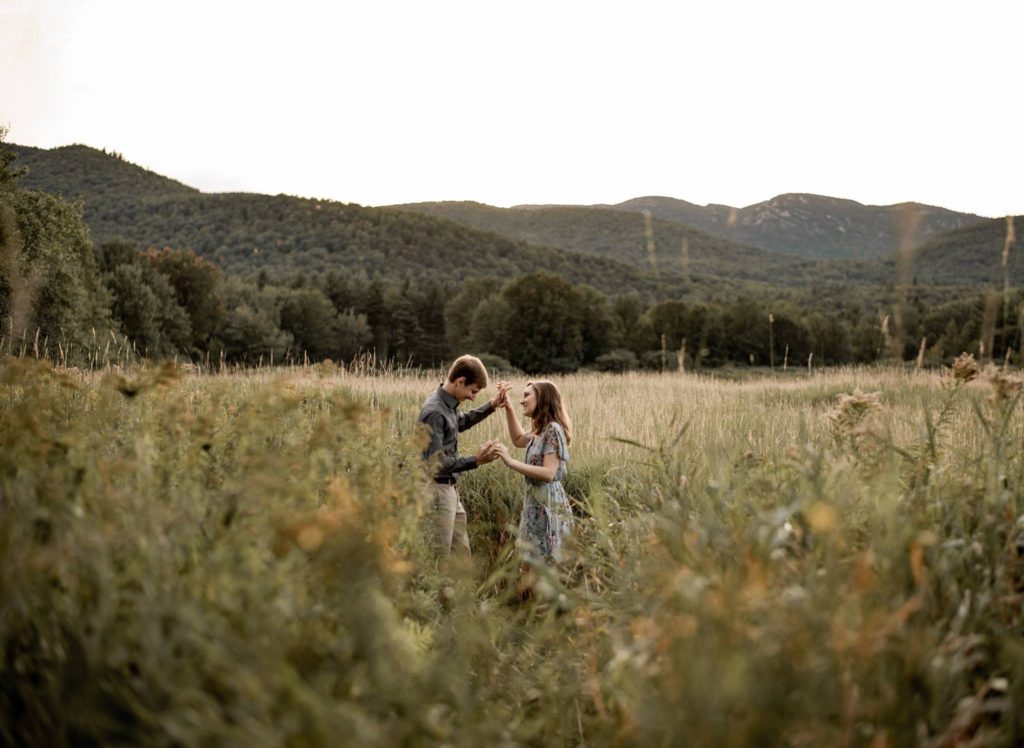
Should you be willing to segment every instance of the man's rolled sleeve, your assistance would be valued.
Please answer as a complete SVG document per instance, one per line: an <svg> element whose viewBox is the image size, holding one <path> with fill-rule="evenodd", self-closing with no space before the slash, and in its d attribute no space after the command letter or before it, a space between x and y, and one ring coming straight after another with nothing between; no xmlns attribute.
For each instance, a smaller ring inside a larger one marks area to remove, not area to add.
<svg viewBox="0 0 1024 748"><path fill-rule="evenodd" d="M495 409L493 405L489 401L480 407L463 413L458 413L458 431L461 432L475 425L493 413Z"/></svg>

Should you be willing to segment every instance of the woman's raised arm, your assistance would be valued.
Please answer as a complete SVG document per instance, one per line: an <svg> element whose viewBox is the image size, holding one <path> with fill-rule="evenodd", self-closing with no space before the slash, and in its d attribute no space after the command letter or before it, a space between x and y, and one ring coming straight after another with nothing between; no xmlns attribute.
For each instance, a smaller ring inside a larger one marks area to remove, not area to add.
<svg viewBox="0 0 1024 748"><path fill-rule="evenodd" d="M511 403L506 402L505 410L508 429L511 440L514 445L519 448L524 448L527 444L528 440L523 428L517 416L514 412Z"/></svg>

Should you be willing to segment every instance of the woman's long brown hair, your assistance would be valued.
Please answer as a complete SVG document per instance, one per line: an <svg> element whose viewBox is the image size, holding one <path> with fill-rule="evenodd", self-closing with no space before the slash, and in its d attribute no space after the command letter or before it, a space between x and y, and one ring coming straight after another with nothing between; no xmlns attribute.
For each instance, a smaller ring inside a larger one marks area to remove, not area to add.
<svg viewBox="0 0 1024 748"><path fill-rule="evenodd" d="M534 387L536 398L536 404L532 419L534 434L540 434L549 423L556 422L561 426L565 434L567 446L572 444L572 425L565 408L559 391L555 384L548 380L537 380L526 383L528 387Z"/></svg>

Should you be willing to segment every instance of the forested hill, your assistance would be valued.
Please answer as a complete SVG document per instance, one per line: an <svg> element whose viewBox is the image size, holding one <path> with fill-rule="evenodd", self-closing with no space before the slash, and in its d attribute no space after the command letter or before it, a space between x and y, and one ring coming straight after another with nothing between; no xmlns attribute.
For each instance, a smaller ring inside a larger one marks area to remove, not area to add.
<svg viewBox="0 0 1024 748"><path fill-rule="evenodd" d="M801 258L747 246L680 224L623 211L570 206L504 209L473 202L437 202L390 206L395 209L448 219L478 230L493 232L523 241L625 262L637 267L656 267L664 272L725 277L783 286L803 285L813 281L874 283L880 281L867 266Z"/></svg>
<svg viewBox="0 0 1024 748"><path fill-rule="evenodd" d="M982 283L995 288L1001 288L1004 282L1003 254L1006 249L1006 269L1011 285L1018 286L1024 282L1024 245L1018 240L1007 245L1008 227L1006 218L986 220L943 235L917 248L912 255L908 273L915 283L937 285L962 283L964 277L976 277ZM1011 218L1014 224L1013 235L1018 238L1024 229L1024 215Z"/></svg>
<svg viewBox="0 0 1024 748"><path fill-rule="evenodd" d="M271 278L333 270L383 278L457 281L482 276L512 277L543 269L609 292L641 291L700 298L719 298L738 293L769 295L773 288L820 298L859 285L870 295L894 281L894 260L819 260L758 249L675 222L624 210L572 207L500 209L476 203L446 202L376 208L280 195L204 193L125 161L118 155L79 145L45 150L7 144L19 157L14 165L28 167L20 186L83 200L85 220L96 243L122 238L144 247L192 249L234 275L253 276L263 271ZM951 241L935 240L916 260L913 277L921 284L987 285L992 281L991 238L985 230L950 233ZM907 213L904 235L915 236L937 228L940 223ZM808 215L827 207L810 196L783 196L807 205ZM897 225L893 205L886 218L876 217L874 232L883 233L882 224ZM857 203L832 201L831 217ZM1014 269L1011 282L1023 280Z"/></svg>
<svg viewBox="0 0 1024 748"><path fill-rule="evenodd" d="M819 260L749 247L669 220L651 218L649 222L658 267L676 272L697 272L736 278L755 279L781 287L815 284L815 294L842 286L882 287L897 283L896 258L901 248L915 256L911 281L932 286L985 286L993 282L992 249L995 234L1005 230L1005 219L974 219L965 226L937 236L922 245L913 243L912 237L928 233L920 227L927 224L936 230L941 221L928 222L913 211L901 215L897 206L891 206L887 218L875 216L873 232L880 233L885 222L897 226L902 219L905 245L893 238L896 247L885 255L856 259ZM594 207L549 206L524 206L506 209L469 202L440 202L403 205L394 207L450 219L464 225L579 252L613 257L636 264L647 260L646 237L647 220L641 214ZM1013 284L1024 283L1024 268L1011 263L1010 279ZM676 213L678 220L686 218L685 213ZM891 229L888 236L895 237L899 232ZM921 206L922 210L942 211ZM867 228L856 229L863 235Z"/></svg>
<svg viewBox="0 0 1024 748"><path fill-rule="evenodd" d="M505 237L479 232L436 218L330 201L239 193L204 193L124 161L121 157L81 145L45 150L7 144L19 157L15 165L29 170L19 181L21 187L83 200L84 218L96 243L123 239L144 247L190 249L231 273L249 277L264 270L271 278L332 270L395 279L431 277L452 282L479 276L513 277L538 270L553 271L572 281L587 283L605 291L652 290L658 285L650 272L608 259L583 257L553 248L531 246Z"/></svg>
<svg viewBox="0 0 1024 748"><path fill-rule="evenodd" d="M16 166L27 168L27 173L20 181L21 187L57 194L70 199L84 199L89 203L121 199L161 199L199 194L198 190L124 160L121 155L81 145L70 145L48 150L6 143L3 146L17 154Z"/></svg>
<svg viewBox="0 0 1024 748"><path fill-rule="evenodd" d="M640 197L612 206L592 206L639 212L648 211L652 216L689 225L710 233L764 249L815 258L871 258L892 255L902 248L917 246L939 235L986 219L973 215L916 203L907 203L885 206L868 206L852 200L809 194L783 194L766 201L742 208L719 205L702 206L668 197Z"/></svg>
<svg viewBox="0 0 1024 748"><path fill-rule="evenodd" d="M644 218L632 213L579 208L544 211L539 230L512 231L506 224L459 220L459 216L395 208L370 208L324 200L236 193L203 193L124 161L120 156L81 146L43 150L11 145L29 171L21 180L21 186L83 200L85 219L97 243L120 238L146 247L190 249L234 274L252 275L262 271L275 275L341 270L388 278L436 278L455 281L476 276L512 277L539 270L553 271L574 282L585 282L607 292L673 290L703 297L740 292L767 293L774 286L801 287L820 282L847 283L847 269L746 247L673 223L652 220L655 254L649 253ZM502 210L477 206L483 212L501 216ZM684 259L682 239L687 239L687 254Z"/></svg>
<svg viewBox="0 0 1024 748"><path fill-rule="evenodd" d="M80 146L45 151L19 148L31 173L21 175L13 153L0 143L0 242L10 256L0 269L0 319L7 319L7 352L38 346L83 364L99 361L98 340L121 340L117 355L251 362L313 358L348 362L368 350L380 359L435 366L462 350L494 354L496 363L533 373L574 370L585 365L613 371L666 367L686 354L688 368L725 364L769 365L775 356L825 365L918 357L924 339L935 362L968 351L1001 357L1020 346L1019 307L1024 268L1005 221L991 221L943 235L902 258L822 261L768 252L731 242L676 223L630 212L584 208L502 210L470 202L378 209L281 195L202 193L102 152ZM1004 277L1012 286L996 309L992 289L1002 289ZM542 311L556 324L524 325ZM417 212L444 212L451 220ZM559 242L578 249L542 247Z"/></svg>

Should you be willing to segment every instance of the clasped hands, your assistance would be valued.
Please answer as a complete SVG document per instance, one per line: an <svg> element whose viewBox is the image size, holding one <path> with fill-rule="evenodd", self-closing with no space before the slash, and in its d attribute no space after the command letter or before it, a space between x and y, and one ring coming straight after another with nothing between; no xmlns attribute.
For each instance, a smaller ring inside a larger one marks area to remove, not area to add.
<svg viewBox="0 0 1024 748"><path fill-rule="evenodd" d="M497 439L492 439L480 446L475 456L478 465L482 465L493 461L499 458L506 460L509 456L508 447Z"/></svg>

